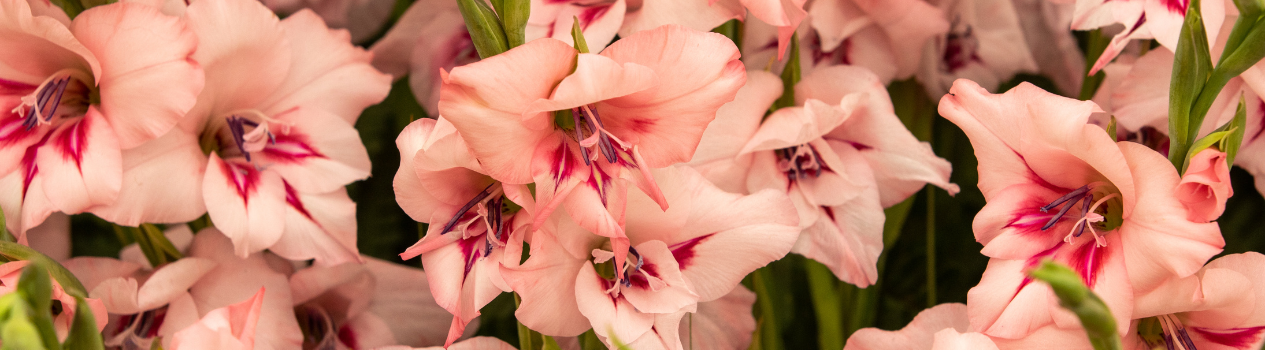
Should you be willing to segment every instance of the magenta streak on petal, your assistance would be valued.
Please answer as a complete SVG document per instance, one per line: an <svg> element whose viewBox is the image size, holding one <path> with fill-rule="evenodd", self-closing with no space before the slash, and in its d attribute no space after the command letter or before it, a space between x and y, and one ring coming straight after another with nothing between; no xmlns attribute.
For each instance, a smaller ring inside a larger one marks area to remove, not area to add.
<svg viewBox="0 0 1265 350"><path fill-rule="evenodd" d="M305 217L310 220L316 222L306 209L301 201L298 197L296 192L287 182L283 181L283 183L286 195L286 201L289 205L295 209Z"/></svg>
<svg viewBox="0 0 1265 350"><path fill-rule="evenodd" d="M311 146L306 137L297 133L290 133L288 134L277 134L272 142L265 147L262 152L269 156L269 159L280 162L295 163L311 157L326 158L323 154Z"/></svg>
<svg viewBox="0 0 1265 350"><path fill-rule="evenodd" d="M1184 15L1189 4L1189 0L1162 0L1170 12L1181 15Z"/></svg>
<svg viewBox="0 0 1265 350"><path fill-rule="evenodd" d="M833 223L836 220L835 215L832 208L827 206L820 206L823 211L830 219Z"/></svg>
<svg viewBox="0 0 1265 350"><path fill-rule="evenodd" d="M716 233L712 233L697 237L681 242L672 245L669 249L671 250L673 257L677 262L680 270L684 271L691 266L692 260L696 256L695 248L697 245Z"/></svg>
<svg viewBox="0 0 1265 350"><path fill-rule="evenodd" d="M1108 257L1108 250L1104 247L1100 247L1092 241L1089 241L1076 248L1072 256L1072 266L1075 271L1082 276L1084 283L1092 289L1095 285L1098 277L1103 267L1102 264Z"/></svg>
<svg viewBox="0 0 1265 350"><path fill-rule="evenodd" d="M476 249L480 243L484 243L485 241L481 235L457 240L465 263L463 276L468 276L473 267L474 263L481 257L482 250Z"/></svg>
<svg viewBox="0 0 1265 350"><path fill-rule="evenodd" d="M8 80L0 78L0 95L24 95L28 94L38 86L20 82Z"/></svg>
<svg viewBox="0 0 1265 350"><path fill-rule="evenodd" d="M82 172L82 159L85 151L86 143L88 123L93 122L91 118L83 118L75 122L63 126L64 129L57 135L57 139L54 145L56 150L62 152L63 160L74 162L77 168Z"/></svg>
<svg viewBox="0 0 1265 350"><path fill-rule="evenodd" d="M19 142L19 141L31 136L38 132L33 129L29 129L24 125L26 120L19 115L10 113L11 118L6 118L0 119L0 147L5 147Z"/></svg>
<svg viewBox="0 0 1265 350"><path fill-rule="evenodd" d="M1265 326L1256 326L1258 327L1235 328L1222 330L1220 329L1208 329L1200 327L1189 327L1211 342L1240 349L1248 349L1248 347L1260 339L1263 330L1265 332Z"/></svg>
<svg viewBox="0 0 1265 350"><path fill-rule="evenodd" d="M1146 17L1144 13L1137 21L1133 26L1129 28L1129 30L1128 34L1130 35L1134 32L1144 24L1146 23Z"/></svg>
<svg viewBox="0 0 1265 350"><path fill-rule="evenodd" d="M354 349L358 345L357 340L357 336L354 330L350 326L349 324L343 324L339 329L337 335L339 342L345 345Z"/></svg>
<svg viewBox="0 0 1265 350"><path fill-rule="evenodd" d="M657 270L656 265L648 262L644 262L639 270L639 273L630 274L628 281L631 285L633 287L644 289L649 288L649 282L646 276L653 276L657 278L659 277Z"/></svg>
<svg viewBox="0 0 1265 350"><path fill-rule="evenodd" d="M597 18L602 16L609 10L610 6L598 6L590 7L585 9L579 14L578 18L580 22L582 29L587 29L590 24Z"/></svg>
<svg viewBox="0 0 1265 350"><path fill-rule="evenodd" d="M608 174L599 166L591 167L590 177L586 183L597 192L604 207L607 204L609 187L611 186L612 181L612 177Z"/></svg>
<svg viewBox="0 0 1265 350"><path fill-rule="evenodd" d="M229 185L236 189L243 202L243 206L248 206L250 196L256 189L257 184L260 180L260 172L252 166L248 165L240 165L220 159L224 166L222 168L225 176L229 182Z"/></svg>
<svg viewBox="0 0 1265 350"><path fill-rule="evenodd" d="M1024 269L1025 271L1033 268L1042 262L1046 258L1051 256L1066 243L1060 242L1058 244L1048 249L1034 255L1028 259L1025 263ZM1032 278L1027 276L1025 276L1018 287L1015 291L1015 296L1027 285L1032 281ZM1012 295L1013 300L1014 295Z"/></svg>
<svg viewBox="0 0 1265 350"><path fill-rule="evenodd" d="M1006 228L1015 228L1021 234L1037 234L1042 233L1041 227L1047 223L1054 215L1053 213L1045 213L1040 211L1039 207L1027 205L1014 212L1011 221L1007 223Z"/></svg>
<svg viewBox="0 0 1265 350"><path fill-rule="evenodd" d="M569 152L565 143L561 143L554 151L552 157L552 163L555 166L551 169L554 182L554 191L556 192L563 181L571 177L577 164L577 163Z"/></svg>
<svg viewBox="0 0 1265 350"><path fill-rule="evenodd" d="M812 54L814 65L820 65L824 63L831 65L851 65L849 54L852 46L850 37L843 40L839 46L832 51L823 51L821 48L820 36L813 31L811 42L809 44L812 49Z"/></svg>

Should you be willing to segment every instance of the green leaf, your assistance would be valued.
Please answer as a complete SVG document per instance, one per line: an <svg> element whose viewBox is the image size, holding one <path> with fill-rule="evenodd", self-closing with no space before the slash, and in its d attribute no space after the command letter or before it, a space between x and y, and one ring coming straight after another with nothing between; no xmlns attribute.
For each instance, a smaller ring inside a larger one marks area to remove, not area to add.
<svg viewBox="0 0 1265 350"><path fill-rule="evenodd" d="M1224 138L1219 146L1220 150L1226 153L1228 166L1233 166L1234 160L1241 145L1246 129L1246 102L1241 94L1240 99L1234 118L1228 123L1222 126L1218 131L1228 130L1232 133Z"/></svg>
<svg viewBox="0 0 1265 350"><path fill-rule="evenodd" d="M509 49L520 46L525 43L525 29L530 13L531 0L500 0L501 6L497 8L497 12L500 16L501 22L505 32L505 35Z"/></svg>
<svg viewBox="0 0 1265 350"><path fill-rule="evenodd" d="M1200 0L1194 0L1189 4L1185 20L1180 32L1179 41L1176 49L1170 89L1169 117L1170 143L1170 161L1179 168L1193 138L1191 130L1197 131L1202 118L1195 121L1191 114L1192 105L1203 89L1212 69L1212 65L1206 33L1199 9Z"/></svg>
<svg viewBox="0 0 1265 350"><path fill-rule="evenodd" d="M507 51L509 47L504 29L495 12L484 2L480 0L456 0L475 48L481 58L487 58Z"/></svg>
<svg viewBox="0 0 1265 350"><path fill-rule="evenodd" d="M1029 271L1028 275L1033 278L1047 283L1058 298L1062 307L1074 313L1079 318L1091 344L1097 350L1117 350L1122 348L1121 342L1117 332L1116 320L1104 302L1089 289L1083 282L1081 276L1066 266L1047 260L1035 269Z"/></svg>
<svg viewBox="0 0 1265 350"><path fill-rule="evenodd" d="M579 22L578 17L573 17L574 20L571 32L571 35L573 39L574 47L581 53L588 53L590 52L585 38Z"/></svg>
<svg viewBox="0 0 1265 350"><path fill-rule="evenodd" d="M154 255L158 256L158 264L154 264L153 260L150 265L156 267L181 259L183 255L167 238L162 230L153 224L142 224L137 232L141 234L137 238L138 242L142 240L147 241L149 246L154 250Z"/></svg>
<svg viewBox="0 0 1265 350"><path fill-rule="evenodd" d="M561 350L559 344L555 341L553 337L547 336L542 336L543 338L542 350Z"/></svg>
<svg viewBox="0 0 1265 350"><path fill-rule="evenodd" d="M86 9L84 5L80 1L76 0L50 0L53 4L63 9L69 18L74 19L75 17Z"/></svg>
<svg viewBox="0 0 1265 350"><path fill-rule="evenodd" d="M718 33L723 35L730 39L737 47L741 48L743 37L745 27L741 21L734 19L735 20L730 20L713 29L712 32Z"/></svg>
<svg viewBox="0 0 1265 350"><path fill-rule="evenodd" d="M838 280L827 266L810 259L805 259L805 268L807 272L809 289L818 323L818 342L821 349L842 349L844 345L843 307L838 296L839 291Z"/></svg>
<svg viewBox="0 0 1265 350"><path fill-rule="evenodd" d="M55 261L40 253L30 248L17 243L7 242L0 241L0 256L11 261L22 260L28 260L35 264L40 264L45 268L60 285L67 294L78 297L87 297L87 293L81 282L71 273Z"/></svg>
<svg viewBox="0 0 1265 350"><path fill-rule="evenodd" d="M8 316L0 330L0 339L3 343L0 350L7 350L11 349L18 350L47 349L38 329L28 318L30 307L20 300L11 304ZM56 344L55 338L53 343Z"/></svg>
<svg viewBox="0 0 1265 350"><path fill-rule="evenodd" d="M1110 118L1109 124L1106 129L1106 132L1113 141L1117 141L1117 120L1113 114Z"/></svg>
<svg viewBox="0 0 1265 350"><path fill-rule="evenodd" d="M47 269L36 263L29 263L22 271L17 287L18 293L32 309L28 314L30 322L36 327L45 345L50 347L58 344L57 336L53 324L53 316L51 312L52 304L52 283Z"/></svg>
<svg viewBox="0 0 1265 350"><path fill-rule="evenodd" d="M1179 169L1181 174L1185 174L1185 170L1193 156L1206 149L1214 145L1222 143L1224 139L1230 135L1232 131L1218 131L1209 134L1193 143L1183 162L1182 167Z"/></svg>
<svg viewBox="0 0 1265 350"><path fill-rule="evenodd" d="M1263 10L1265 10L1265 0L1233 0L1234 4L1239 11L1241 17L1256 17L1261 15Z"/></svg>
<svg viewBox="0 0 1265 350"><path fill-rule="evenodd" d="M781 108L795 106L796 102L795 94L794 90L795 86L802 78L798 46L798 34L793 34L785 57L786 63L781 74L781 78L783 83L783 94L776 100L771 109L772 112Z"/></svg>
<svg viewBox="0 0 1265 350"><path fill-rule="evenodd" d="M73 321L66 340L62 348L68 350L72 349L79 350L100 350L104 349L102 335L97 330L95 317L91 309L84 298L76 297L76 316ZM156 344L161 342L154 341Z"/></svg>
<svg viewBox="0 0 1265 350"><path fill-rule="evenodd" d="M592 329L590 329L578 337L578 341L580 346L582 350L607 350L607 348L600 340Z"/></svg>

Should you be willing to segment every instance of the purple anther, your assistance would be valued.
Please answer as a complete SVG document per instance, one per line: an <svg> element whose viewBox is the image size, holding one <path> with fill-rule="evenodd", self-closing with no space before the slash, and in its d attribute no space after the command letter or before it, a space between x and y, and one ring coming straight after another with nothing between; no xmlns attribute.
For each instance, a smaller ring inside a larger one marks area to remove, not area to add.
<svg viewBox="0 0 1265 350"><path fill-rule="evenodd" d="M1041 230L1046 230L1053 226L1056 223L1070 210L1073 205L1069 204L1062 207L1059 212L1050 219L1046 224L1042 226ZM1075 201L1071 202L1075 204Z"/></svg>
<svg viewBox="0 0 1265 350"><path fill-rule="evenodd" d="M631 247L629 247L629 251L637 260L637 262L633 270L640 270L644 263L644 261L643 257L639 254L635 248Z"/></svg>
<svg viewBox="0 0 1265 350"><path fill-rule="evenodd" d="M230 133L237 148L241 151L248 162L251 161L250 152L247 152L245 148L245 141L244 137L246 132L244 128L248 125L257 126L258 124L236 115L231 115L226 120Z"/></svg>
<svg viewBox="0 0 1265 350"><path fill-rule="evenodd" d="M1088 215L1089 209L1092 204L1094 196L1088 193L1082 202L1081 215L1080 217L1083 218ZM1075 237L1079 237L1090 223L1087 221L1079 221L1077 225L1076 230ZM1071 206L1072 204L1067 205Z"/></svg>
<svg viewBox="0 0 1265 350"><path fill-rule="evenodd" d="M1177 337L1185 347L1186 349L1191 350L1197 350L1197 349L1186 329L1183 327L1178 329L1178 333Z"/></svg>
<svg viewBox="0 0 1265 350"><path fill-rule="evenodd" d="M616 163L616 158L617 156L612 141L606 133L601 133L599 136L598 145L599 149L608 162L609 163Z"/></svg>
<svg viewBox="0 0 1265 350"><path fill-rule="evenodd" d="M487 205L488 211L487 223L492 237L499 241L503 230L502 213L504 196L499 196L489 200Z"/></svg>
<svg viewBox="0 0 1265 350"><path fill-rule="evenodd" d="M1041 212L1047 212L1052 209L1067 201L1075 199L1080 199L1083 195L1089 191L1088 185L1085 185L1071 192L1040 208Z"/></svg>
<svg viewBox="0 0 1265 350"><path fill-rule="evenodd" d="M581 130L581 126L587 126L582 118L580 117L582 112L577 108L573 108L571 112L575 126L574 131L576 140L579 141L584 139L583 133ZM591 162L588 151L585 147L580 147L581 155L586 165L587 166L591 166Z"/></svg>
<svg viewBox="0 0 1265 350"><path fill-rule="evenodd" d="M494 183L489 185L460 208L446 224L440 234L445 234L450 231L463 216L467 212L477 204L481 202L491 194L492 188L497 183Z"/></svg>

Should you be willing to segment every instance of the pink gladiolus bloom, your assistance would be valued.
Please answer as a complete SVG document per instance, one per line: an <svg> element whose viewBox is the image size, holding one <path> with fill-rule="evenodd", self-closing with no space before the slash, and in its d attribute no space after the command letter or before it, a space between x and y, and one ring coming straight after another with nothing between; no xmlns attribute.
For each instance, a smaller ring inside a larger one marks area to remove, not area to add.
<svg viewBox="0 0 1265 350"><path fill-rule="evenodd" d="M573 46L571 34L573 24L578 21L590 50L598 52L613 40L623 23L627 6L625 0L602 0L598 1L580 0L532 0L531 13L526 29L526 40L531 41L540 38L553 38Z"/></svg>
<svg viewBox="0 0 1265 350"><path fill-rule="evenodd" d="M776 191L769 190L746 196L722 192L689 168L675 167L655 172L672 206L664 213L649 196L633 193L628 200L628 235L632 244L624 264L614 263L614 252L602 237L591 235L562 215L533 236L531 257L519 268L503 268L503 277L523 298L516 315L524 325L551 336L575 336L592 327L601 338L614 338L647 349L660 348L681 349L680 322L688 312L698 312L698 303L720 299L729 293L747 273L787 254L797 236L796 217L788 198Z"/></svg>
<svg viewBox="0 0 1265 350"><path fill-rule="evenodd" d="M712 123L692 161L697 166L704 166L709 178L719 184L742 183L743 191L774 189L784 191L791 197L800 218L799 223L804 230L793 251L826 264L841 280L863 287L877 282L877 258L882 249L883 207L895 205L930 182L956 194L958 186L948 183L950 164L932 153L928 144L921 143L899 122L880 79L863 68L837 66L819 69L807 76L796 86L796 97L801 106L779 109L762 122L764 111L781 92L779 79L768 72L751 72L742 98L722 108L726 112Z"/></svg>
<svg viewBox="0 0 1265 350"><path fill-rule="evenodd" d="M190 57L199 41L181 18L167 16L150 7L132 3L118 3L91 8L67 24L64 16L35 16L25 0L4 0L0 5L1 26L4 33L0 46L4 52L25 53L5 56L0 65L7 67L0 75L0 137L0 175L5 188L13 190L2 199L9 226L23 243L26 230L39 224L52 212L80 213L93 206L114 203L122 185L122 150L136 148L174 128L192 106L203 84L203 72Z"/></svg>
<svg viewBox="0 0 1265 350"><path fill-rule="evenodd" d="M54 316L52 321L59 340L65 340L77 313L77 301L75 297L66 293L59 283L55 279L49 278L52 282L52 291L51 296L52 300L60 302L62 306L62 312ZM0 296L15 292L25 267L29 264L29 261L20 260L0 264ZM100 300L93 298L84 298L93 314L96 324L97 331L104 330L109 319L106 308Z"/></svg>
<svg viewBox="0 0 1265 350"><path fill-rule="evenodd" d="M414 348L406 346L389 346L378 348L378 350L517 350L513 346L499 339L492 337L475 337L451 345L446 347L438 347L440 346L421 348Z"/></svg>
<svg viewBox="0 0 1265 350"><path fill-rule="evenodd" d="M394 1L388 0L348 0L328 1L306 0L264 0L263 3L269 8L283 16L288 16L303 9L309 9L319 15L330 28L347 29L352 43L363 43L378 33L387 22L392 13Z"/></svg>
<svg viewBox="0 0 1265 350"><path fill-rule="evenodd" d="M886 82L892 79L904 79L913 75L923 60L923 48L927 42L948 32L950 28L950 18L946 18L943 10L923 0L822 0L813 2L808 11L812 18L811 25L815 32L811 35L801 34L801 47L811 51L811 55L800 55L805 59L812 58L814 66L832 60L836 64L860 65L872 69Z"/></svg>
<svg viewBox="0 0 1265 350"><path fill-rule="evenodd" d="M1057 308L1049 288L1031 282L1021 271L1047 258L1072 266L1092 290L1104 299L1125 332L1132 310L1132 295L1152 290L1169 278L1191 276L1225 244L1215 223L1188 222L1189 213L1173 193L1180 179L1170 163L1160 154L1130 141L1117 143L1098 126L1087 124L1089 116L1101 110L1094 103L1058 97L1025 83L1004 94L994 96L972 82L960 79L940 104L940 113L966 131L979 159L980 188L988 203L974 219L973 229L977 240L984 245L983 254L993 258L979 285L968 294L972 326L991 336L1017 340L1051 322L1065 329L1078 325L1072 314Z"/></svg>
<svg viewBox="0 0 1265 350"><path fill-rule="evenodd" d="M952 22L947 34L934 38L933 44L924 47L923 57L931 58L922 60L917 76L931 96L943 96L957 78L973 80L990 89L995 89L1001 84L1020 72L1037 72L1037 66L1031 54L1030 44L1025 41L1018 15L1011 0L933 0Z"/></svg>
<svg viewBox="0 0 1265 350"><path fill-rule="evenodd" d="M526 229L531 222L530 210L509 209L516 203L523 203L522 208L532 208L531 195L526 186L503 184L477 171L481 167L470 154L465 142L447 120L421 119L407 126L396 140L401 153L401 164L394 181L397 202L416 221L430 223L426 236L399 256L406 261L420 255L437 302L454 315L446 345L450 345L463 334L467 323L479 314L480 309L503 291L511 291L500 275L500 264L515 266L519 261Z"/></svg>
<svg viewBox="0 0 1265 350"><path fill-rule="evenodd" d="M314 266L297 271L290 278L290 287L297 314L306 326L308 345L318 349L371 349L389 345L429 346L443 344L447 332L445 328L447 312L438 306L427 291L427 274L418 269L366 257L364 264L346 263L330 267Z"/></svg>
<svg viewBox="0 0 1265 350"><path fill-rule="evenodd" d="M624 209L629 183L634 184L664 208L668 205L650 173L651 168L660 168L689 160L706 125L713 120L720 105L731 100L746 78L735 46L724 36L669 25L627 36L598 54L577 54L576 50L555 39L538 39L507 52L445 73L439 110L460 133L488 176L507 184L536 183L536 210L533 226L539 227L560 204L582 228L614 240L615 261L622 264L629 243L623 232Z"/></svg>
<svg viewBox="0 0 1265 350"><path fill-rule="evenodd" d="M349 44L347 31L329 29L311 11L301 11L281 20L255 0L231 0L223 1L193 1L185 15L202 41L195 56L207 68L207 86L190 116L181 124L182 131L197 135L202 146L211 151L201 183L202 195L212 222L232 240L240 257L266 249L287 258L298 260L315 259L318 264L331 265L360 259L355 246L355 207L343 189L346 184L369 176L369 158L352 124L364 108L385 98L390 78L369 66L370 54Z"/></svg>
<svg viewBox="0 0 1265 350"><path fill-rule="evenodd" d="M259 322L266 288L261 287L255 295L244 301L213 310L196 323L174 334L169 348L175 350L220 349L237 350L255 349L256 328Z"/></svg>
<svg viewBox="0 0 1265 350"><path fill-rule="evenodd" d="M1113 60L1132 39L1154 39L1170 51L1175 51L1189 1L1155 0L1128 1L1092 0L1077 0L1071 28L1077 30L1089 30L1119 23L1124 25L1124 30L1117 34L1096 62L1089 73L1094 74ZM1215 42L1226 16L1225 2L1220 1L1201 2L1201 15L1205 25L1209 42Z"/></svg>
<svg viewBox="0 0 1265 350"><path fill-rule="evenodd" d="M743 349L749 347L752 336L756 329L756 321L752 314L752 307L756 300L756 294L739 284L726 295L716 300L699 303L696 312L680 320L679 332L684 349L707 350ZM635 349L637 344L628 344Z"/></svg>
<svg viewBox="0 0 1265 350"><path fill-rule="evenodd" d="M1125 349L1143 349L1164 348L1190 350L1196 349L1235 350L1259 349L1265 341L1265 301L1265 256L1255 252L1224 256L1212 261L1194 276L1167 284L1153 292L1138 298L1139 309L1150 311L1141 315L1132 328L1137 330L1124 339Z"/></svg>
<svg viewBox="0 0 1265 350"><path fill-rule="evenodd" d="M110 346L149 348L156 337L168 338L180 330L163 321L169 318L196 317L196 311L169 306L179 300L184 303L190 300L186 290L217 265L214 261L197 258L184 258L151 271L136 263L105 258L81 257L66 262L66 267L78 276L90 292L90 296L101 300L105 308L112 316L111 329L105 332L106 344ZM177 315L182 311L186 311L184 315Z"/></svg>
<svg viewBox="0 0 1265 350"><path fill-rule="evenodd" d="M1195 222L1207 222L1215 220L1224 212L1226 200L1233 195L1233 189L1230 182L1229 167L1226 160L1226 153L1213 149L1205 149L1192 157L1180 182L1175 190L1177 198L1186 206L1190 215L1189 220Z"/></svg>
<svg viewBox="0 0 1265 350"><path fill-rule="evenodd" d="M919 350L935 349L940 350L999 349L988 336L972 331L967 315L967 305L955 303L938 305L922 311L905 327L898 331L886 331L875 328L867 328L856 331L847 341L844 350L896 349Z"/></svg>
<svg viewBox="0 0 1265 350"><path fill-rule="evenodd" d="M371 48L373 55L373 67L398 79L408 75L411 90L416 99L427 112L437 114L441 81L440 71L478 61L479 57L473 45L455 1L441 0L420 0L414 2L382 39L378 40Z"/></svg>

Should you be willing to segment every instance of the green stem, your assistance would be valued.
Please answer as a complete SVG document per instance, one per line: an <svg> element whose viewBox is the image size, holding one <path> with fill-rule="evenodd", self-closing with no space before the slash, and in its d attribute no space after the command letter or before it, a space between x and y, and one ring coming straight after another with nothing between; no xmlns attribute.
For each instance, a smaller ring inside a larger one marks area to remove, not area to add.
<svg viewBox="0 0 1265 350"><path fill-rule="evenodd" d="M839 292L837 279L827 266L810 259L805 259L805 268L807 272L810 292L817 318L819 345L821 349L840 349L844 346L843 329L844 331L841 303L837 296Z"/></svg>
<svg viewBox="0 0 1265 350"><path fill-rule="evenodd" d="M1081 89L1078 96L1079 100L1089 100L1093 97L1105 76L1104 72L1099 72L1093 75L1088 75L1088 73L1107 47L1110 41L1101 31L1101 29L1096 29L1088 33L1089 37L1086 55L1086 64L1085 71L1087 76L1083 79Z"/></svg>
<svg viewBox="0 0 1265 350"><path fill-rule="evenodd" d="M534 350L533 341L533 331L520 322L516 322L517 326L519 342L519 350ZM513 294L516 308L521 305L521 297L516 293Z"/></svg>
<svg viewBox="0 0 1265 350"><path fill-rule="evenodd" d="M741 21L735 19L724 23L712 30L712 32L718 33L723 35L730 39L737 47L742 48L742 39L744 27Z"/></svg>
<svg viewBox="0 0 1265 350"><path fill-rule="evenodd" d="M757 270L752 274L753 289L757 296L757 301L760 312L760 335L762 342L762 349L767 350L781 350L783 347L781 336L781 330L778 324L775 309L766 282L768 271L768 266Z"/></svg>
<svg viewBox="0 0 1265 350"><path fill-rule="evenodd" d="M27 260L33 263L43 265L68 294L79 297L87 298L88 294L85 288L75 276L61 265L55 261L41 253L30 248L17 243L0 241L0 256L11 261L23 260Z"/></svg>
<svg viewBox="0 0 1265 350"><path fill-rule="evenodd" d="M936 249L935 237L936 233L935 224L935 188L928 184L927 191L926 247L927 281L927 307L936 306L937 298L936 294L937 290Z"/></svg>

